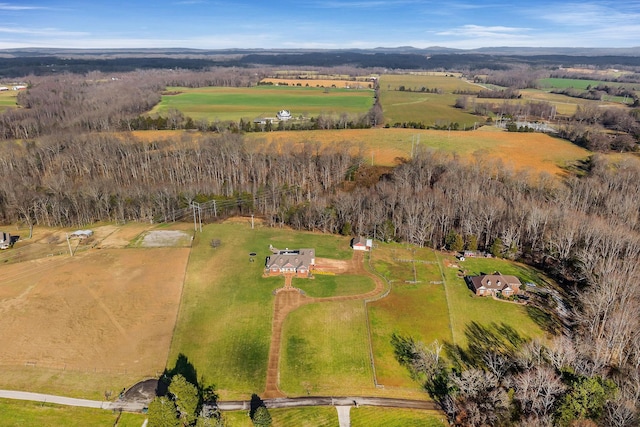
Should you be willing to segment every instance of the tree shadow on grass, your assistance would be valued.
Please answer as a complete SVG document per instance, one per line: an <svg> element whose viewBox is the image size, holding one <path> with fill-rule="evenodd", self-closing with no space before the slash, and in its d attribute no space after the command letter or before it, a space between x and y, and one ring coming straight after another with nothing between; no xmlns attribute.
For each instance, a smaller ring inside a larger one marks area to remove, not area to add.
<svg viewBox="0 0 640 427"><path fill-rule="evenodd" d="M504 323L497 324L493 322L486 326L476 322L472 322L466 326L464 333L467 341L467 347L466 349L459 345L446 342L443 345L450 360L455 367L461 370L473 367L477 368L481 368L485 367L484 356L490 353L498 354L513 358L518 349L530 339L521 335L512 327Z"/></svg>
<svg viewBox="0 0 640 427"><path fill-rule="evenodd" d="M546 310L534 305L526 305L526 310L529 317L539 326L544 330L550 333L555 335L559 333L562 329L562 323L558 317Z"/></svg>
<svg viewBox="0 0 640 427"><path fill-rule="evenodd" d="M200 389L196 367L191 363L186 355L180 353L172 369L165 369L158 384L158 387L156 391L157 396L165 396L168 391L168 387L172 378L176 375L181 375L190 383Z"/></svg>
<svg viewBox="0 0 640 427"><path fill-rule="evenodd" d="M254 393L251 397L250 406L250 410L249 415L252 420L253 420L255 413L259 407L266 407L265 403L264 402L258 395Z"/></svg>

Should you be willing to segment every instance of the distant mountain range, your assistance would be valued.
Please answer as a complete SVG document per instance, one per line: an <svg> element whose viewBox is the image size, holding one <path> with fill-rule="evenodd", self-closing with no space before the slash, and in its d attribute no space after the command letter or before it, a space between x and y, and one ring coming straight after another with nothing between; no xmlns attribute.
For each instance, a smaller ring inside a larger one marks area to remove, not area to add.
<svg viewBox="0 0 640 427"><path fill-rule="evenodd" d="M41 56L92 57L124 57L157 55L176 56L202 57L257 54L290 54L313 53L346 52L356 52L366 54L384 53L433 55L442 54L475 54L521 56L557 55L564 56L640 56L640 46L627 48L545 47L487 47L472 49L459 49L436 46L424 48L417 48L410 46L401 46L399 47L380 47L369 49L263 49L259 48L237 49L217 49L213 50L182 48L139 48L95 49L41 48L36 47L30 48L0 49L0 57L8 58Z"/></svg>
<svg viewBox="0 0 640 427"><path fill-rule="evenodd" d="M170 68L201 69L214 66L239 67L263 66L320 67L347 66L363 68L377 68L411 70L449 70L508 69L517 63L548 67L586 66L619 68L630 67L634 69L640 66L640 47L628 48L554 48L496 47L464 50L441 47L418 48L403 46L390 48L329 50L331 49L233 49L211 50L180 48L152 49L89 49L33 48L9 49L0 50L0 77L18 77L30 74L43 75L65 72L84 73L89 71L122 72L138 69Z"/></svg>

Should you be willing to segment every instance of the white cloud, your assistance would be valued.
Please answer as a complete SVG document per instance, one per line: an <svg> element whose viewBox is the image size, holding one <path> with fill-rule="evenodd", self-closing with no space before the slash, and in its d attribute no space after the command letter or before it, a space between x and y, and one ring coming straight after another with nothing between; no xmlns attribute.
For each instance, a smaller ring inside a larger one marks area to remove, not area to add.
<svg viewBox="0 0 640 427"><path fill-rule="evenodd" d="M507 36L512 37L515 35L522 34L531 30L529 28L525 28L498 26L462 25L464 26L455 28L451 30L436 32L435 34L439 36L451 36L474 37L494 37Z"/></svg>
<svg viewBox="0 0 640 427"><path fill-rule="evenodd" d="M27 35L35 36L58 37L77 37L86 36L90 34L86 32L65 31L54 28L40 28L36 29L30 28L8 27L0 27L0 33L10 34Z"/></svg>
<svg viewBox="0 0 640 427"><path fill-rule="evenodd" d="M40 9L48 9L45 7L37 6L19 5L7 3L0 3L0 10L13 11L31 10Z"/></svg>

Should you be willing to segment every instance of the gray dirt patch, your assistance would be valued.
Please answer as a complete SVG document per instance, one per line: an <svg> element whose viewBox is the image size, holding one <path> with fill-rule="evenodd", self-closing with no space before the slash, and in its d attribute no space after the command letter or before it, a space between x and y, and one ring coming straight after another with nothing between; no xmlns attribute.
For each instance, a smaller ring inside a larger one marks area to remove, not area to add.
<svg viewBox="0 0 640 427"><path fill-rule="evenodd" d="M192 236L185 231L171 230L153 230L148 232L142 237L141 247L189 247L191 244Z"/></svg>

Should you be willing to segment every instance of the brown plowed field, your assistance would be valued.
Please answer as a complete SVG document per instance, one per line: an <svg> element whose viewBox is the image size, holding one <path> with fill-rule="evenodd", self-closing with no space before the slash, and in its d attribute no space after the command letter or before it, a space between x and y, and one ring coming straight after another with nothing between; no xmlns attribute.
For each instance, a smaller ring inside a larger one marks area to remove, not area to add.
<svg viewBox="0 0 640 427"><path fill-rule="evenodd" d="M3 266L0 287L0 333L3 343L0 347L0 365L28 366L70 370L116 371L122 369L131 374L148 375L164 369L179 303L185 270L189 252L189 248L157 248L153 249L90 249L73 256L57 256ZM105 235L104 247L120 246L127 239L122 236L118 239L112 234L111 242Z"/></svg>

